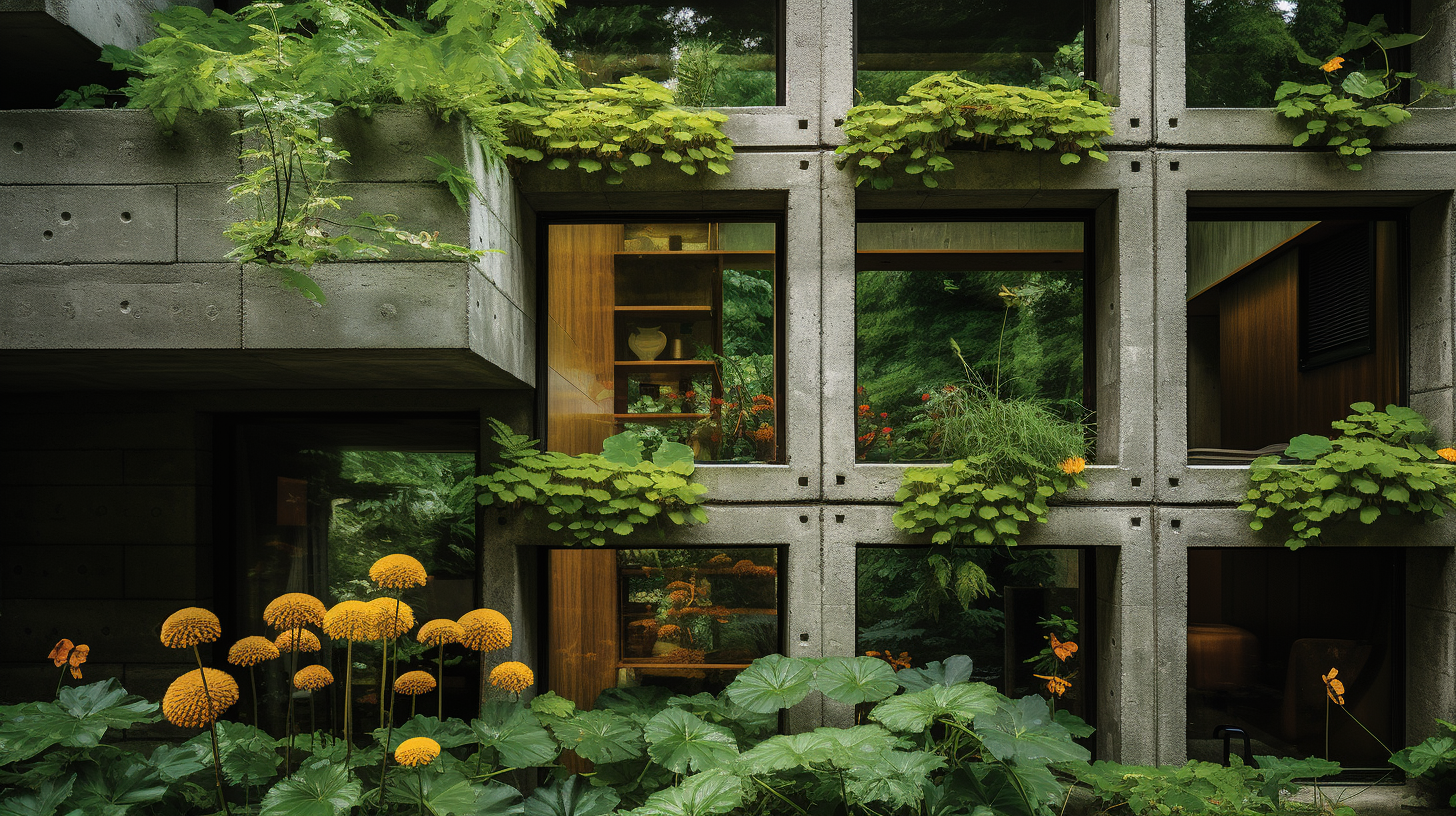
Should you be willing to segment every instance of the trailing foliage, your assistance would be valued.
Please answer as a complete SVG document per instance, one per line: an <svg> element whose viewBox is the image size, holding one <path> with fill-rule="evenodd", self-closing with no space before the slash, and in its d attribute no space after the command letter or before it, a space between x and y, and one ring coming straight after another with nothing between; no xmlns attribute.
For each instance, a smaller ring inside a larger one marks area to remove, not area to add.
<svg viewBox="0 0 1456 816"><path fill-rule="evenodd" d="M1284 81L1276 91L1277 110L1287 118L1300 120L1305 130L1294 138L1293 145L1297 147L1310 143L1332 149L1348 170L1362 170L1364 157L1371 152L1370 141L1384 129L1408 120L1412 115L1409 109L1431 96L1456 96L1456 89L1419 79L1414 72L1395 71L1390 67L1389 50L1408 46L1425 38L1422 34L1389 32L1383 15L1375 15L1368 24L1348 23L1343 37L1329 55L1322 59L1308 54L1297 46L1293 48L1300 63L1320 71L1320 81L1309 84L1298 81ZM1336 83L1348 55L1373 45L1379 51L1382 67L1349 71ZM1400 101L1402 85L1417 84L1420 95L1409 102Z"/></svg>
<svg viewBox="0 0 1456 816"><path fill-rule="evenodd" d="M1107 811L1125 806L1130 814L1164 816L1171 813L1204 814L1211 816L1244 816L1261 813L1280 813L1282 794L1298 791L1293 779L1329 776L1339 772L1340 764L1316 758L1298 760L1258 755L1257 766L1246 766L1235 756L1230 767L1194 760L1182 766L1139 766L1100 761L1076 769L1077 780L1089 786L1098 803Z"/></svg>
<svg viewBox="0 0 1456 816"><path fill-rule="evenodd" d="M1447 730L1451 735L1428 738L1419 744L1401 749L1392 755L1390 762L1414 778L1421 778L1435 785L1441 796L1449 796L1448 802L1451 807L1456 808L1456 737L1456 723L1437 718L1436 722Z"/></svg>
<svg viewBox="0 0 1456 816"><path fill-rule="evenodd" d="M642 442L630 432L606 438L602 454L571 455L535 449L538 442L514 433L498 420L491 419L495 442L500 446L501 459L490 473L475 480L483 490L479 502L501 506L544 507L551 520L548 525L550 530L567 533L563 543L603 545L610 539L630 536L645 524L691 526L708 522L701 500L707 488L691 479L695 468L691 449L679 443L663 442L649 461L642 460Z"/></svg>
<svg viewBox="0 0 1456 816"><path fill-rule="evenodd" d="M691 176L704 169L718 175L727 174L733 155L732 142L719 129L728 116L714 111L690 110L675 107L673 92L641 77L630 76L617 83L584 90L559 90L543 92L535 103L513 102L501 106L508 143L502 148L506 155L523 162L545 162L549 169L565 170L574 165L589 174L605 169L607 184L621 184L624 172L651 164L654 154Z"/></svg>
<svg viewBox="0 0 1456 816"><path fill-rule="evenodd" d="M1371 402L1351 404L1352 415L1331 425L1340 434L1332 438L1303 434L1292 439L1283 456L1296 461L1286 464L1277 456L1259 457L1250 466L1251 487L1240 509L1254 514L1249 527L1260 531L1269 522L1286 537L1285 546L1295 550L1318 540L1327 522L1356 517L1364 524L1372 524L1384 515L1410 514L1425 522L1444 516L1447 508L1456 505L1456 468L1452 464L1456 451L1448 448L1437 451L1430 446L1431 429L1422 415L1409 408L1391 405L1379 412Z"/></svg>
<svg viewBox="0 0 1456 816"><path fill-rule="evenodd" d="M839 167L852 166L856 173L856 186L868 180L875 189L888 189L894 182L893 170L920 177L926 187L938 187L935 173L953 169L954 163L945 153L952 148L989 149L1002 146L1025 151L1041 150L1059 153L1062 164L1078 163L1083 155L1106 162L1100 143L1101 137L1111 135L1110 108L1092 99L1087 90L1069 88L1065 79L1054 77L1048 90L978 83L953 74L935 74L913 85L896 105L875 102L850 108L842 126L849 143L835 149Z"/></svg>
<svg viewBox="0 0 1456 816"><path fill-rule="evenodd" d="M902 504L892 517L896 527L912 533L932 532L931 542L938 544L960 543L1015 545L1023 522L1045 523L1051 497L1074 487L1085 488L1086 482L1079 473L1054 473L1049 469L1043 472L1013 475L1005 481L998 481L987 475L987 457L974 456L957 460L946 466L929 468L913 467L906 470L894 499Z"/></svg>

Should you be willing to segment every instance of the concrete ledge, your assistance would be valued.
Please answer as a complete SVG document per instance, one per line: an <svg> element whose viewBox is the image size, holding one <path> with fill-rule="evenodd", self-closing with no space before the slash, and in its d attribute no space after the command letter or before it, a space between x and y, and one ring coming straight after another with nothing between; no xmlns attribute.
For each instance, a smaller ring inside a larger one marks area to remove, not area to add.
<svg viewBox="0 0 1456 816"><path fill-rule="evenodd" d="M171 135L163 135L150 111L98 109L62 111L0 111L0 184L148 184L190 182L229 182L238 171L239 138L232 134L241 124L235 111L181 115Z"/></svg>
<svg viewBox="0 0 1456 816"><path fill-rule="evenodd" d="M177 260L178 189L172 185L147 185L143 186L0 186L0 210L12 215L8 230L0 234L0 263L12 264L61 263L170 263ZM205 260L221 261L221 256Z"/></svg>

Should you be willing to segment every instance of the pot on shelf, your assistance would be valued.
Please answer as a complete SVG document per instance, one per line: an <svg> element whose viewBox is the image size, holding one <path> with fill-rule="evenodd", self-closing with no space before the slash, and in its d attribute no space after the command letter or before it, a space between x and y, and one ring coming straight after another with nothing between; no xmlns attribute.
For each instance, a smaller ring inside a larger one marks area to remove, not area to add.
<svg viewBox="0 0 1456 816"><path fill-rule="evenodd" d="M628 337L627 342L628 347L641 361L654 361L667 345L667 339L664 333L660 331L660 327L639 327Z"/></svg>

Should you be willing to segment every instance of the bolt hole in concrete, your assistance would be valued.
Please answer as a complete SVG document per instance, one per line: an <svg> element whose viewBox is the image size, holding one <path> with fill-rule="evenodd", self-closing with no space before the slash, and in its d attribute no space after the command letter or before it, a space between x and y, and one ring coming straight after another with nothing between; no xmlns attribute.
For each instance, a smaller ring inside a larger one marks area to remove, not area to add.
<svg viewBox="0 0 1456 816"><path fill-rule="evenodd" d="M805 170L809 169L809 161L805 160L801 160L799 163L801 170Z"/></svg>
<svg viewBox="0 0 1456 816"><path fill-rule="evenodd" d="M1178 128L1178 118L1169 118L1169 128Z"/></svg>
<svg viewBox="0 0 1456 816"><path fill-rule="evenodd" d="M61 212L60 217L62 222L70 222L72 218L71 212Z"/></svg>
<svg viewBox="0 0 1456 816"><path fill-rule="evenodd" d="M43 240L48 241L52 240L54 236L53 231L47 230L42 233Z"/></svg>
<svg viewBox="0 0 1456 816"><path fill-rule="evenodd" d="M23 152L24 147L23 143L16 141L18 142L13 143L12 148L15 153L19 153Z"/></svg>
<svg viewBox="0 0 1456 816"><path fill-rule="evenodd" d="M1131 117L1130 120L1130 127L1136 128L1140 126L1140 119L1137 117Z"/></svg>
<svg viewBox="0 0 1456 816"><path fill-rule="evenodd" d="M1131 161L1131 168L1132 172L1140 172L1140 161Z"/></svg>
<svg viewBox="0 0 1456 816"><path fill-rule="evenodd" d="M129 212L122 212L120 216L121 221L125 223L129 223L132 219L132 214Z"/></svg>
<svg viewBox="0 0 1456 816"><path fill-rule="evenodd" d="M130 306L129 301L122 301L120 304L120 311L124 314L130 314Z"/></svg>

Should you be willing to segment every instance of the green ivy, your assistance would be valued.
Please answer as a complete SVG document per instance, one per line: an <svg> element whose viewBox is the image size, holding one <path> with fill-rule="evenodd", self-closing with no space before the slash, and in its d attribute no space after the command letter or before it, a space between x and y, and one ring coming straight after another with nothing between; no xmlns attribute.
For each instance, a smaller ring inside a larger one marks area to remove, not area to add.
<svg viewBox="0 0 1456 816"><path fill-rule="evenodd" d="M537 450L535 441L514 433L498 420L490 419L495 441L501 448L501 460L490 473L476 480L482 489L481 504L524 508L528 516L532 507L543 507L551 518L548 529L566 534L565 544L605 545L609 539L629 537L648 524L689 526L708 522L701 501L707 487L693 480L694 466L691 449L679 443L662 443L650 461L643 461L641 440L626 432L605 439L603 454L568 455L563 453Z"/></svg>
<svg viewBox="0 0 1456 816"><path fill-rule="evenodd" d="M1332 438L1305 434L1292 439L1282 457L1298 461L1285 465L1277 455L1255 459L1250 470L1251 489L1240 509L1254 514L1249 527L1260 531L1270 522L1286 535L1286 546L1295 550L1318 540L1326 523L1356 516L1363 524L1372 524L1384 515L1412 514L1425 522L1444 516L1447 507L1456 506L1456 468L1428 444L1432 432L1423 415L1409 408L1391 405L1379 412L1371 402L1351 404L1352 415L1331 425L1340 434Z"/></svg>
<svg viewBox="0 0 1456 816"><path fill-rule="evenodd" d="M1332 54L1322 59L1311 56L1296 46L1296 56L1301 62L1318 70L1320 81L1309 84L1298 81L1284 81L1276 91L1277 110L1285 117L1300 120L1305 130L1294 137L1292 144L1297 147L1309 144L1331 148L1348 170L1362 170L1364 157L1371 153L1371 139L1384 129L1407 120L1413 115L1409 109L1432 95L1456 96L1456 89L1418 79L1414 72L1397 72L1390 67L1388 50L1408 46L1423 39L1426 35L1410 33L1393 34L1389 32L1383 15L1376 15L1368 25L1349 23L1342 41ZM1378 49L1384 68L1348 72L1337 82L1346 55L1371 45ZM1413 83L1420 87L1420 96L1408 103L1398 101L1402 84Z"/></svg>
<svg viewBox="0 0 1456 816"><path fill-rule="evenodd" d="M1109 106L1092 99L1087 90L1069 88L1065 80L1055 77L1049 90L972 82L954 73L932 75L912 86L896 105L872 103L850 108L842 126L849 143L835 149L839 167L853 166L857 185L869 181L877 190L892 187L895 170L920 178L927 188L939 186L934 173L952 170L954 165L945 152L953 148L988 149L1004 145L1016 150L1057 152L1063 164L1078 163L1083 155L1106 162L1099 139L1112 134Z"/></svg>
<svg viewBox="0 0 1456 816"><path fill-rule="evenodd" d="M1071 488L1086 488L1086 483L1080 473L1030 472L1014 475L1007 482L994 482L985 475L985 457L967 457L945 466L929 468L913 467L906 470L893 500L902 504L893 516L894 526L912 533L932 532L932 543L967 542L982 545L1015 545L1023 522L1045 523L1051 498Z"/></svg>
<svg viewBox="0 0 1456 816"><path fill-rule="evenodd" d="M734 156L732 143L720 129L728 116L714 111L681 109L673 104L673 92L642 77L628 76L619 83L583 90L546 91L538 103L510 102L501 108L507 120L505 154L521 162L545 162L549 169L564 170L574 166L590 174L606 169L606 183L619 184L629 169L651 165L654 155L692 176L702 171L725 175Z"/></svg>

